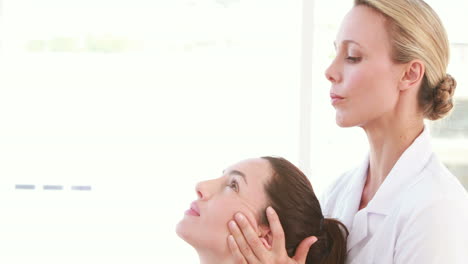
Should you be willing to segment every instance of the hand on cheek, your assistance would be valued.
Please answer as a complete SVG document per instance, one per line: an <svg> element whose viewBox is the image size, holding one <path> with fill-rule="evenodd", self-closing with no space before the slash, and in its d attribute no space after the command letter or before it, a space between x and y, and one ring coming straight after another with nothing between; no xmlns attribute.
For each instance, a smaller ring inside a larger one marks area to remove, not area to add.
<svg viewBox="0 0 468 264"><path fill-rule="evenodd" d="M303 240L296 249L296 253L294 257L290 258L286 250L284 231L277 215L273 208L269 207L267 210L268 221L270 225L268 233L264 234L260 237L258 233L254 231L253 227L246 221L244 217L239 217L237 213L234 221L230 221L229 225L231 234L228 239L228 242L231 250L231 254L236 264L258 264L262 263L277 264L305 264L310 247L317 241L317 237L308 237Z"/></svg>

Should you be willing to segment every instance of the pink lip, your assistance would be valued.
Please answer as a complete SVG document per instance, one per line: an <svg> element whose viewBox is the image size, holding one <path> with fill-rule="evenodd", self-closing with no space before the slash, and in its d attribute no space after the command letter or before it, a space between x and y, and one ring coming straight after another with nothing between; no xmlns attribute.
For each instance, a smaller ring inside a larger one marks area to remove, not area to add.
<svg viewBox="0 0 468 264"><path fill-rule="evenodd" d="M199 216L200 216L200 211L197 204L195 203L197 202L192 202L191 207L190 205L190 209L188 209L185 213L186 215Z"/></svg>
<svg viewBox="0 0 468 264"><path fill-rule="evenodd" d="M330 93L330 96L332 105L334 105L340 102L345 99L345 98L334 93Z"/></svg>

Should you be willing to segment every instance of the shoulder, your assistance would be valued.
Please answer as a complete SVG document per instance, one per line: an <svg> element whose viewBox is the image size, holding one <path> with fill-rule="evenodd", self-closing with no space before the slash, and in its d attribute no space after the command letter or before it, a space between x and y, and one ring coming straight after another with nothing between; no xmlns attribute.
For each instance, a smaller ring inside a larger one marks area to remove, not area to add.
<svg viewBox="0 0 468 264"><path fill-rule="evenodd" d="M429 162L420 173L418 176L419 178L415 183L408 187L405 197L403 205L414 211L419 208L417 211L424 210L424 208L430 208L437 204L446 203L446 207L450 208L452 204L455 205L459 204L468 208L468 193L458 180L438 159L436 155L432 155Z"/></svg>
<svg viewBox="0 0 468 264"><path fill-rule="evenodd" d="M468 202L468 193L460 183L436 157L432 155L429 162L419 174L418 179L404 191L403 200L396 209L391 217L397 221L392 228L396 228L398 234L395 246L395 253L396 263L465 263L468 259L468 252L459 248L468 244Z"/></svg>
<svg viewBox="0 0 468 264"><path fill-rule="evenodd" d="M415 225L425 229L429 228L435 231L440 229L441 225L452 228L460 228L468 223L468 193L455 176L451 174L445 166L439 161L435 155L432 155L430 161L418 176L418 180L407 189L403 195L401 205L398 209L400 217L400 223L402 228L414 228ZM465 235L468 235L468 228L462 228Z"/></svg>

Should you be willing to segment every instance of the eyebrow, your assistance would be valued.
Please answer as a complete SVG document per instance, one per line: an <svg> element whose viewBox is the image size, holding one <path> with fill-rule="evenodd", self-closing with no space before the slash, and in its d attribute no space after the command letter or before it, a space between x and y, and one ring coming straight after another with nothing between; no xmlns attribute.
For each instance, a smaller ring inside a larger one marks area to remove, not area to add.
<svg viewBox="0 0 468 264"><path fill-rule="evenodd" d="M242 177L246 184L248 184L247 182L247 178L245 174L240 171L236 170L232 170L227 174L232 175L237 175ZM224 174L224 171L223 172Z"/></svg>
<svg viewBox="0 0 468 264"><path fill-rule="evenodd" d="M344 40L340 43L345 44L347 44L352 43L358 46L362 47L359 43L353 40ZM336 49L337 47L336 41L335 40L333 43L335 47Z"/></svg>

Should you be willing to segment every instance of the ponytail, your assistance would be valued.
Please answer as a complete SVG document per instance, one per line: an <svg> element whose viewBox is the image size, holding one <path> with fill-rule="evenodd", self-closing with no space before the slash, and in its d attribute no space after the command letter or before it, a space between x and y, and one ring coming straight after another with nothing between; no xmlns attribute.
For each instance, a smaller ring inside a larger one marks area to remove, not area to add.
<svg viewBox="0 0 468 264"><path fill-rule="evenodd" d="M347 250L346 244L348 233L346 226L338 220L330 218L323 218L320 222L320 230L316 236L318 239L318 241L314 243L310 249L306 260L306 264L344 264L345 262Z"/></svg>
<svg viewBox="0 0 468 264"><path fill-rule="evenodd" d="M322 236L319 237L319 242L321 238L325 245L327 254L323 257L322 264L340 264L345 263L346 256L347 250L346 243L347 237L349 233L345 225L339 221L335 219L329 218L324 218L322 224Z"/></svg>
<svg viewBox="0 0 468 264"><path fill-rule="evenodd" d="M298 246L306 237L315 236L319 239L310 248L306 260L306 264L344 264L347 250L346 247L346 241L348 233L346 226L337 220L323 217L322 210L309 181L302 171L285 159L277 157L261 157L269 162L274 172L270 180L265 186L265 192L271 205L277 213L283 228L285 236L285 245L289 257L293 257ZM260 221L262 225L269 226L266 215L263 213Z"/></svg>

